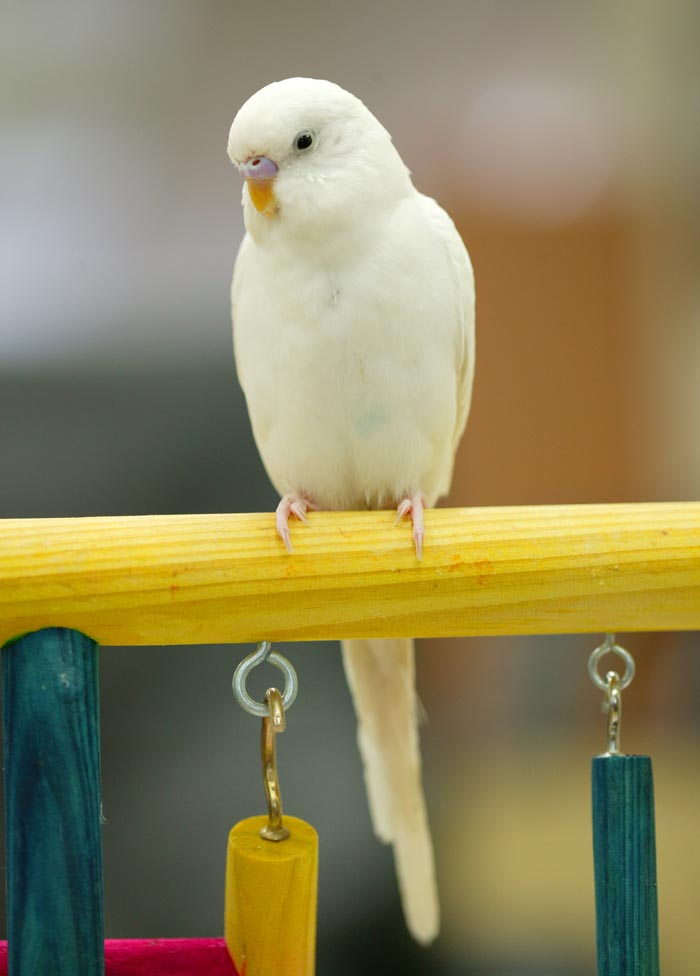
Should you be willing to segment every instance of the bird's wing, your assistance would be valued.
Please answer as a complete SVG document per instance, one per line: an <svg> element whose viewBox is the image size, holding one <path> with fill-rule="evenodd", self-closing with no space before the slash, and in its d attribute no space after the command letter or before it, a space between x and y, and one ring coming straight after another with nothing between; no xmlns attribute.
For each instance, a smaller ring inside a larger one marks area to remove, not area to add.
<svg viewBox="0 0 700 976"><path fill-rule="evenodd" d="M474 275L468 252L451 218L434 199L423 196L423 202L429 223L444 251L450 284L452 288L454 301L456 349L458 378L457 387L458 398L456 421L453 439L453 451L456 451L460 439L464 431L470 410L475 366L475 294Z"/></svg>

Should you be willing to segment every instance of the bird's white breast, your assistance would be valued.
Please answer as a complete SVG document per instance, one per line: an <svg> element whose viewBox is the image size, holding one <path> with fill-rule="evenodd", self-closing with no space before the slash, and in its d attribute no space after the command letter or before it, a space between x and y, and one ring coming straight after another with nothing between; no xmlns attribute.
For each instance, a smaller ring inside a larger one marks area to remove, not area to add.
<svg viewBox="0 0 700 976"><path fill-rule="evenodd" d="M234 334L238 374L246 396L256 441L269 475L279 493L301 493L326 509L393 505L410 491L423 490L430 505L449 488L457 415L459 357L461 346L458 289L442 246L425 215L424 199L417 192L390 214L361 228L356 241L345 242L342 250L331 250L324 242L296 249L283 240L260 247L247 237L240 251L234 278Z"/></svg>

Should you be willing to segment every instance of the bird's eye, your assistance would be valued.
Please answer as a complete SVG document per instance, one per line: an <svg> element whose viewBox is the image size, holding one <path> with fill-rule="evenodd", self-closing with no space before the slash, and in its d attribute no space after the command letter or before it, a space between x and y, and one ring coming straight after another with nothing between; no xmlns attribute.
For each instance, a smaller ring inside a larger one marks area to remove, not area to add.
<svg viewBox="0 0 700 976"><path fill-rule="evenodd" d="M295 146L298 151L303 151L309 149L313 143L314 140L313 135L310 131L303 131L296 136L295 141Z"/></svg>

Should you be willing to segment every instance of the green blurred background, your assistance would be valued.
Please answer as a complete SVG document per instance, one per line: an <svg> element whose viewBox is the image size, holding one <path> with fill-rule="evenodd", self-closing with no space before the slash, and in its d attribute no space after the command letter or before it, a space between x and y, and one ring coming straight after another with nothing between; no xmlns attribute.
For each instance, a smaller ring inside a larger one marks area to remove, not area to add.
<svg viewBox="0 0 700 976"><path fill-rule="evenodd" d="M228 296L231 267L242 232L239 178L225 155L228 127L240 103L269 81L297 74L331 78L361 97L387 127L419 186L452 212L472 254L477 280L478 365L472 419L461 448L450 504L471 505L688 499L700 496L699 82L700 6L691 2L363 2L239 3L220 0L67 0L60 4L9 1L3 8L0 38L0 248L0 515L7 517L272 510L277 501L256 454L232 362ZM595 971L588 786L590 756L603 749L603 717L585 665L595 637L422 641L418 661L420 694L430 719L423 732L425 771L443 901L444 933L428 952L413 946L403 928L390 853L372 838L354 736L354 719L335 644L287 645L302 686L279 749L285 808L314 822L321 836L318 976L428 973L467 976L591 976ZM104 650L102 683L107 936L206 936L222 930L224 852L229 826L262 808L257 722L239 709L230 693L231 673L247 647L219 646ZM638 678L625 696L624 747L653 755L656 773L662 967L666 976L687 976L699 954L700 855L696 838L700 815L700 644L697 634L618 635L638 661Z"/></svg>

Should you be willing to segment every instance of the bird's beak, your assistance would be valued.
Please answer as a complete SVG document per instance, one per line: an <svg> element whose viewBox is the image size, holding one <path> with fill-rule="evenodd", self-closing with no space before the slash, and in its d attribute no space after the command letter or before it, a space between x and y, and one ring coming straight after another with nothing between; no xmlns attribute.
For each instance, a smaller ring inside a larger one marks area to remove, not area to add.
<svg viewBox="0 0 700 976"><path fill-rule="evenodd" d="M245 180L252 203L259 212L266 216L271 216L278 210L278 203L274 191L274 181L278 171L277 163L265 156L256 155L243 162L239 168Z"/></svg>

